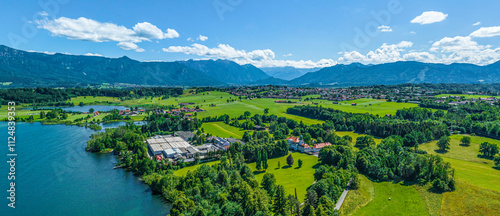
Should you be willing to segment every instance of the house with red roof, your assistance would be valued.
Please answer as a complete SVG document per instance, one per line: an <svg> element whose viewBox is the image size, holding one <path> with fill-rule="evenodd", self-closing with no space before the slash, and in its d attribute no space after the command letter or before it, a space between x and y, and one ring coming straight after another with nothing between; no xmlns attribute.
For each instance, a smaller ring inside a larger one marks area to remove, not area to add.
<svg viewBox="0 0 500 216"><path fill-rule="evenodd" d="M298 150L299 146L303 144L304 144L304 143L303 139L302 134L300 138L298 137L294 137L292 136L287 138L289 146L289 149L296 150Z"/></svg>
<svg viewBox="0 0 500 216"><path fill-rule="evenodd" d="M297 150L301 152L309 152L311 151L311 147L307 144L305 143L301 145L299 145Z"/></svg>
<svg viewBox="0 0 500 216"><path fill-rule="evenodd" d="M313 152L318 152L323 148L327 146L331 146L332 144L328 142L324 143L319 143L314 145L311 149Z"/></svg>

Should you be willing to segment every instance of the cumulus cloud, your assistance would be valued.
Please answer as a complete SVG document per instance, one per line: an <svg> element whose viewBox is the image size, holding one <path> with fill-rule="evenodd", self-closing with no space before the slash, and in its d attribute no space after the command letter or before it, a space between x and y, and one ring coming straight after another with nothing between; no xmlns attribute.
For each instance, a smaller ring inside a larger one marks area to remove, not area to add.
<svg viewBox="0 0 500 216"><path fill-rule="evenodd" d="M482 27L479 29L475 31L470 34L471 37L488 37L499 36L500 34L500 26L496 26L492 27Z"/></svg>
<svg viewBox="0 0 500 216"><path fill-rule="evenodd" d="M477 22L472 25L475 26L482 24L481 23L481 22Z"/></svg>
<svg viewBox="0 0 500 216"><path fill-rule="evenodd" d="M197 40L204 41L208 40L208 37L207 36L199 35L197 39Z"/></svg>
<svg viewBox="0 0 500 216"><path fill-rule="evenodd" d="M195 43L190 46L172 46L161 49L165 52L172 53L182 53L190 55L196 55L202 57L221 59L226 59L234 61L239 64L252 64L258 67L273 67L290 66L300 68L327 67L335 65L337 62L331 59L322 59L318 61L304 60L297 61L291 60L279 60L275 59L275 53L269 49L248 51L236 49L226 44L220 44L216 47L211 48L197 43Z"/></svg>
<svg viewBox="0 0 500 216"><path fill-rule="evenodd" d="M362 54L356 51L347 52L343 52L341 57L339 58L339 62L351 62L374 63L383 63L390 62L403 61L404 60L401 53L407 48L413 47L413 43L408 41L403 41L396 44L387 44L385 43L379 48L374 51L370 51L365 55Z"/></svg>
<svg viewBox="0 0 500 216"><path fill-rule="evenodd" d="M283 57L288 57L292 56L292 53L287 53L289 54L284 54Z"/></svg>
<svg viewBox="0 0 500 216"><path fill-rule="evenodd" d="M443 63L469 63L481 65L490 64L500 60L500 48L494 48L490 45L480 45L469 36L464 37L462 36L457 36L452 38L446 37L438 41L433 44L430 50L431 52L442 53L440 59L435 60Z"/></svg>
<svg viewBox="0 0 500 216"><path fill-rule="evenodd" d="M131 29L124 26L120 26L113 23L104 23L83 17L77 19L73 19L65 17L62 17L55 19L44 18L36 21L37 27L49 31L55 36L64 37L73 40L79 40L95 42L106 42L111 41L118 42L119 47L126 50L134 50L138 52L144 51L144 49L138 47L137 43L143 42L144 41L159 40L179 37L179 34L173 29L168 29L164 32L156 26L147 22L138 23Z"/></svg>
<svg viewBox="0 0 500 216"><path fill-rule="evenodd" d="M426 24L430 24L443 21L444 20L445 20L448 15L441 12L435 11L427 11L425 12L411 20L411 23L417 23L422 25Z"/></svg>
<svg viewBox="0 0 500 216"><path fill-rule="evenodd" d="M384 44L379 48L364 55L356 51L340 53L343 55L337 60L340 62L350 63L350 62L373 63L383 63L399 61L415 61L431 63L442 63L446 64L457 63L469 63L479 65L485 65L500 61L500 48L494 48L490 45L482 45L473 40L471 36L457 36L455 37L446 37L434 42L428 50L408 50L408 48L412 47L413 43L406 41L390 45Z"/></svg>
<svg viewBox="0 0 500 216"><path fill-rule="evenodd" d="M379 26L377 29L382 32L392 32L392 28L391 30L390 26L381 25L383 26Z"/></svg>

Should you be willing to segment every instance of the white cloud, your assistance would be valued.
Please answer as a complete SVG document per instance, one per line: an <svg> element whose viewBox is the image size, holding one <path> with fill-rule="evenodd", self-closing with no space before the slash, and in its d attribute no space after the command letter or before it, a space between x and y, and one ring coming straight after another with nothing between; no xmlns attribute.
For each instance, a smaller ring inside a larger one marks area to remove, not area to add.
<svg viewBox="0 0 500 216"><path fill-rule="evenodd" d="M500 60L500 48L493 49L491 45L480 45L469 36L464 37L460 36L457 36L452 38L446 37L438 41L433 44L430 50L432 52L441 53L440 59L435 60L444 63L470 63L480 65L484 65L493 63Z"/></svg>
<svg viewBox="0 0 500 216"><path fill-rule="evenodd" d="M435 62L436 60L436 56L427 52L417 52L413 51L415 52L410 52L408 53L403 55L403 59L406 61L411 61L428 62Z"/></svg>
<svg viewBox="0 0 500 216"><path fill-rule="evenodd" d="M485 65L500 61L500 48L494 48L490 45L482 45L472 40L472 37L468 36L457 36L455 37L446 37L433 43L428 51L424 50L408 50L406 49L412 47L413 43L406 41L390 45L384 44L379 48L364 55L356 51L342 53L342 57L339 58L338 61L348 63L352 62L371 63L383 63L399 61L415 61L431 63L442 63L446 64L457 63L469 63L479 65Z"/></svg>
<svg viewBox="0 0 500 216"><path fill-rule="evenodd" d="M102 57L102 55L101 54L93 53L87 53L82 55L87 56L93 56Z"/></svg>
<svg viewBox="0 0 500 216"><path fill-rule="evenodd" d="M362 54L356 51L346 52L342 53L343 56L339 58L339 62L351 62L374 63L381 63L401 61L404 60L402 56L401 52L405 51L405 49L413 46L413 43L408 41L403 41L396 44L389 44L391 45L385 43L379 48L374 51L370 51L365 55Z"/></svg>
<svg viewBox="0 0 500 216"><path fill-rule="evenodd" d="M443 53L458 52L478 51L492 47L490 46L483 46L474 41L469 37L455 36L457 37L449 38L451 37L446 37L434 43L433 44L430 50L430 51L437 52L445 52Z"/></svg>
<svg viewBox="0 0 500 216"><path fill-rule="evenodd" d="M111 23L103 23L83 17L76 19L62 17L55 19L44 18L36 21L37 27L43 29L47 30L55 36L64 37L73 40L79 40L95 42L105 42L112 41L119 42L118 46L123 49L130 50L132 49L138 52L145 51L139 47L135 44L144 41L150 41L156 39L160 40L163 39L180 37L179 35L174 29L168 29L164 32L153 24L146 22L138 23L131 29Z"/></svg>
<svg viewBox="0 0 500 216"><path fill-rule="evenodd" d="M383 26L379 26L377 29L382 32L392 32L392 28L391 30L390 26L381 25Z"/></svg>
<svg viewBox="0 0 500 216"><path fill-rule="evenodd" d="M481 23L481 22L477 22L472 25L475 26L482 24Z"/></svg>
<svg viewBox="0 0 500 216"><path fill-rule="evenodd" d="M430 24L443 21L444 20L445 20L448 15L441 12L435 11L427 11L425 12L411 20L411 23L417 23L422 25L426 24Z"/></svg>
<svg viewBox="0 0 500 216"><path fill-rule="evenodd" d="M40 16L48 16L49 15L46 11L42 11L38 13Z"/></svg>
<svg viewBox="0 0 500 216"><path fill-rule="evenodd" d="M204 41L208 40L208 37L207 36L199 35L197 39L197 40Z"/></svg>
<svg viewBox="0 0 500 216"><path fill-rule="evenodd" d="M139 48L137 44L130 42L121 42L116 45L122 49L127 50L135 50Z"/></svg>
<svg viewBox="0 0 500 216"><path fill-rule="evenodd" d="M415 35L417 33L414 31L410 31L410 35L411 34Z"/></svg>
<svg viewBox="0 0 500 216"><path fill-rule="evenodd" d="M471 37L488 37L499 36L500 34L500 26L496 26L492 27L482 27L478 30L475 31L470 34Z"/></svg>
<svg viewBox="0 0 500 216"><path fill-rule="evenodd" d="M193 41L193 40L190 36L189 38L188 36L187 41Z"/></svg>
<svg viewBox="0 0 500 216"><path fill-rule="evenodd" d="M54 52L42 51L28 50L27 52L37 53L41 53L50 55L54 55L56 53Z"/></svg>
<svg viewBox="0 0 500 216"><path fill-rule="evenodd" d="M267 49L261 50L254 50L248 52L244 50L238 50L226 44L220 44L216 47L212 48L196 43L189 46L171 46L167 48L163 48L163 52L176 53L182 53L190 55L195 55L215 59L226 59L234 61L239 64L252 64L258 67L273 67L290 66L300 68L326 67L335 65L337 62L331 59L322 59L318 61L304 60L295 61L293 60L279 60L275 59L275 53L271 50Z"/></svg>
<svg viewBox="0 0 500 216"><path fill-rule="evenodd" d="M284 54L283 57L288 57L292 56L292 53L287 53L289 54Z"/></svg>

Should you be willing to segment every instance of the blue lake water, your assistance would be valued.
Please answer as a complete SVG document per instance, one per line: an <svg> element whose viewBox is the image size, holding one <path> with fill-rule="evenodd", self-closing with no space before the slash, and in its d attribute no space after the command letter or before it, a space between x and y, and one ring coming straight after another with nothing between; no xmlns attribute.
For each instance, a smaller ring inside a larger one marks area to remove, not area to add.
<svg viewBox="0 0 500 216"><path fill-rule="evenodd" d="M79 106L67 107L62 107L60 108L66 111L79 112L88 112L90 108L92 108L96 111L100 111L105 112L110 111L114 109L122 110L131 109L128 107L120 106L116 106L98 105L87 105L83 106ZM39 107L39 109L54 109L54 107ZM34 108L32 108L25 108L30 110Z"/></svg>
<svg viewBox="0 0 500 216"><path fill-rule="evenodd" d="M116 158L111 154L92 154L84 150L86 143L93 131L82 127L59 125L42 125L38 123L16 123L16 150L18 155L16 161L16 209L8 208L7 191L9 182L7 175L9 168L7 162L7 122L0 122L0 138L3 148L1 157L4 162L0 163L2 198L0 210L0 215L119 215L167 215L171 205L158 195L152 195L148 186L131 173L120 169L113 169ZM116 127L124 122L104 126L106 127Z"/></svg>

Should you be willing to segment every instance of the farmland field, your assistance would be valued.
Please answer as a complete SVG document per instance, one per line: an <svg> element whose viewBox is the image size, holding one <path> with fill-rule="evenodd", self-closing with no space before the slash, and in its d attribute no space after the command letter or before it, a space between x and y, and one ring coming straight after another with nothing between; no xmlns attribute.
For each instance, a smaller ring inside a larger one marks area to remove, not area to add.
<svg viewBox="0 0 500 216"><path fill-rule="evenodd" d="M241 115L246 111L249 111L252 115L257 114L264 114L264 109L269 107L269 114L274 114L281 117L286 117L299 122L302 121L306 124L315 124L322 123L323 121L287 114L285 113L287 108L297 105L304 105L301 103L274 103L275 99L270 99L266 98L249 100L245 99L241 101L235 96L225 92L211 91L213 92L206 92L193 95L183 95L176 98L171 97L167 99L154 98L152 101L150 97L125 101L120 103L119 105L126 106L151 105L178 105L178 103L195 103L188 107L193 107L198 106L206 111L198 113L199 118L210 116L218 116L226 114L232 117L237 117ZM236 101L227 102L229 100L236 100ZM297 102L299 100L291 100Z"/></svg>

